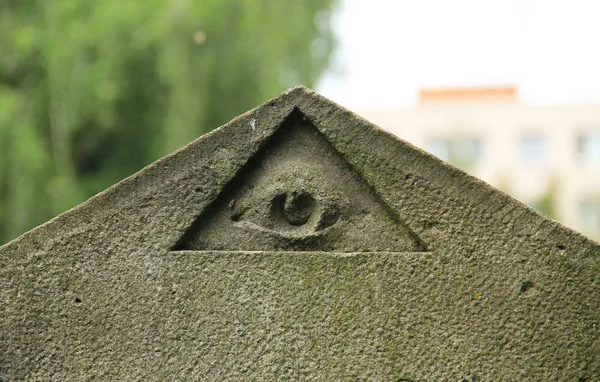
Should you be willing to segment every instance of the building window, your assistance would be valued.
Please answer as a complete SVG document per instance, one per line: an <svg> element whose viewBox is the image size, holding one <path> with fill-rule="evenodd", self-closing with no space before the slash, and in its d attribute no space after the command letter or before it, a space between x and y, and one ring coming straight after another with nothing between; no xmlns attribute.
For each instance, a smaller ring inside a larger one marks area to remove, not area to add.
<svg viewBox="0 0 600 382"><path fill-rule="evenodd" d="M463 169L469 169L475 165L480 160L482 153L482 144L480 139L474 138L447 138L449 139L433 138L435 139L430 139L427 145L427 150L439 158Z"/></svg>
<svg viewBox="0 0 600 382"><path fill-rule="evenodd" d="M521 140L521 145L520 149L522 161L527 164L540 164L545 162L546 143L544 137L540 135L525 135Z"/></svg>
<svg viewBox="0 0 600 382"><path fill-rule="evenodd" d="M585 233L597 238L600 237L600 198L596 198L598 199L585 200L580 203L580 218L582 230Z"/></svg>
<svg viewBox="0 0 600 382"><path fill-rule="evenodd" d="M600 131L595 131L581 134L578 141L578 149L579 157L582 163L591 164L600 164Z"/></svg>

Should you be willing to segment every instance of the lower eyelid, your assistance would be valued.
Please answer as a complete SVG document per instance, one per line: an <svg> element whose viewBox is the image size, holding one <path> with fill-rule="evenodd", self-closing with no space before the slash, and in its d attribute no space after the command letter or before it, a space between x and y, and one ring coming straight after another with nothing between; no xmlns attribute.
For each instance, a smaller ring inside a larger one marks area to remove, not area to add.
<svg viewBox="0 0 600 382"><path fill-rule="evenodd" d="M330 227L328 227L322 230L306 232L306 230L298 229L299 230L279 231L275 230L247 221L234 221L233 224L236 227L248 231L257 231L266 234L271 235L275 235L279 237L293 239L304 238L317 237L326 234Z"/></svg>

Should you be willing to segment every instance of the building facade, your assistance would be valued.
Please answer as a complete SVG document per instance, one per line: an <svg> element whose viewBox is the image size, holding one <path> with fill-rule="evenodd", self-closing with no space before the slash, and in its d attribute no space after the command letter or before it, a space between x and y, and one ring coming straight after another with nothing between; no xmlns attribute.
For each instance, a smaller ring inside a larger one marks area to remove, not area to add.
<svg viewBox="0 0 600 382"><path fill-rule="evenodd" d="M359 110L359 114L383 128L450 163L476 176L557 220L595 239L600 239L600 104L528 105L518 102L516 87L494 87L490 88L456 89L431 89L421 90L418 104L414 108L398 110Z"/></svg>

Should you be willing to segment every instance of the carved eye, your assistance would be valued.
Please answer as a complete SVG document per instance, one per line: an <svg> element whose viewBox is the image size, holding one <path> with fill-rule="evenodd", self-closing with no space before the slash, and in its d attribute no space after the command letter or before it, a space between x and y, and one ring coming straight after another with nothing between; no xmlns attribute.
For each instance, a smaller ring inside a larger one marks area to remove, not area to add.
<svg viewBox="0 0 600 382"><path fill-rule="evenodd" d="M307 193L292 191L293 192L279 194L272 200L271 215L273 221L279 223L278 226L285 229L286 224L292 226L287 229L308 225L315 231L320 231L334 224L338 218L337 208L333 206L317 202L313 196Z"/></svg>
<svg viewBox="0 0 600 382"><path fill-rule="evenodd" d="M336 223L339 216L338 209L329 203L321 202L307 192L290 191L278 193L268 201L270 205L264 214L259 209L250 211L243 209L232 216L232 220L241 228L252 229L288 237L298 238L317 234Z"/></svg>

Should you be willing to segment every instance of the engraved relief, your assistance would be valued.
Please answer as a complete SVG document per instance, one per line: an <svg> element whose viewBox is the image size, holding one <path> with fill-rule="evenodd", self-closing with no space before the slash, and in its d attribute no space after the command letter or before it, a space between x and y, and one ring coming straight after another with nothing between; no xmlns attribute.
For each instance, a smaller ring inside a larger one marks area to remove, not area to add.
<svg viewBox="0 0 600 382"><path fill-rule="evenodd" d="M305 192L292 191L290 192L282 192L278 194L269 202L270 208L267 219L262 226L251 222L260 218L249 213L247 209L240 209L232 217L234 224L241 229L254 230L265 232L277 233L283 236L294 237L299 237L304 236L324 230L334 224L337 220L338 215L336 207L316 200L313 196Z"/></svg>
<svg viewBox="0 0 600 382"><path fill-rule="evenodd" d="M174 247L173 250L282 251L335 251L342 252L387 251L395 252L426 251L425 245L419 239L370 188L359 175L327 141L324 136L296 110L284 123L265 146L239 173L222 192L220 196L201 214Z"/></svg>

